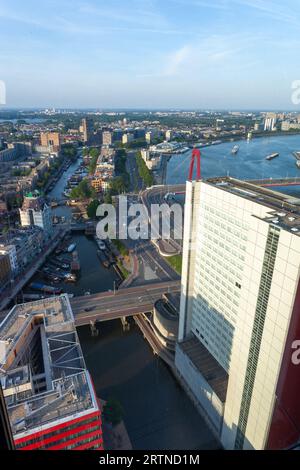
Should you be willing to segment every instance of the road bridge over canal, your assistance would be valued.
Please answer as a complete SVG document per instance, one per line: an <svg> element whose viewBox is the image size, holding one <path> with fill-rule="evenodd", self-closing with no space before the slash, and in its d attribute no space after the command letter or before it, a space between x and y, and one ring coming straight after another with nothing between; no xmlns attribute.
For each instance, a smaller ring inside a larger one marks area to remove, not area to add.
<svg viewBox="0 0 300 470"><path fill-rule="evenodd" d="M74 314L76 326L88 325L92 323L106 321L140 314L152 311L154 303L161 298L164 293L176 292L180 290L180 281L170 281L150 284L137 287L126 288L113 292L108 292L79 297L74 297L70 302Z"/></svg>

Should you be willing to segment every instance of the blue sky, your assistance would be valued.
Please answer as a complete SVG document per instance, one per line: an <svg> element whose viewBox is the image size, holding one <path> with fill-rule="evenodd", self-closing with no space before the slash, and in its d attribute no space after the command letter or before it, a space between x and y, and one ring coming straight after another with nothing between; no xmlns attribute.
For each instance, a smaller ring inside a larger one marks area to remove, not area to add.
<svg viewBox="0 0 300 470"><path fill-rule="evenodd" d="M291 88L293 80L300 80L300 0L151 0L10 0L0 1L0 80L5 80L7 91L7 107L14 106L96 107L166 108L299 109L291 101Z"/></svg>

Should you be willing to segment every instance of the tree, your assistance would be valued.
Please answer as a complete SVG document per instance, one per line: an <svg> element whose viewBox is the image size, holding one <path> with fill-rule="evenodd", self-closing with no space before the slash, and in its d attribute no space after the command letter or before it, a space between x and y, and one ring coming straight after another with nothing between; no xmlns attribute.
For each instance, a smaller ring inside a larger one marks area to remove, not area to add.
<svg viewBox="0 0 300 470"><path fill-rule="evenodd" d="M146 186L149 187L153 185L154 183L154 178L151 172L147 167L142 157L140 152L138 152L136 156L136 160L139 174Z"/></svg>
<svg viewBox="0 0 300 470"><path fill-rule="evenodd" d="M108 191L104 196L103 200L105 204L112 204L112 194L111 196L110 191Z"/></svg>
<svg viewBox="0 0 300 470"><path fill-rule="evenodd" d="M99 150L96 148L91 148L89 152L89 154L91 158L98 157L99 153Z"/></svg>
<svg viewBox="0 0 300 470"><path fill-rule="evenodd" d="M63 144L61 147L61 151L62 155L64 158L68 158L71 160L75 161L77 158L77 149L75 145L71 144Z"/></svg>
<svg viewBox="0 0 300 470"><path fill-rule="evenodd" d="M127 190L127 186L122 176L118 176L113 179L110 184L110 194L113 195L118 195L126 192Z"/></svg>
<svg viewBox="0 0 300 470"><path fill-rule="evenodd" d="M88 168L88 170L90 174L94 174L94 173L96 169L98 157L98 153L97 155L93 156L90 161Z"/></svg>
<svg viewBox="0 0 300 470"><path fill-rule="evenodd" d="M114 426L115 426L121 422L124 414L124 412L123 408L121 404L117 399L111 398L106 402L106 403L103 408L103 416L106 421Z"/></svg>
<svg viewBox="0 0 300 470"><path fill-rule="evenodd" d="M73 188L70 194L71 199L78 199L82 200L87 199L94 197L95 197L96 193L94 189L90 186L89 182L87 179L83 179L75 188Z"/></svg>
<svg viewBox="0 0 300 470"><path fill-rule="evenodd" d="M87 214L90 219L92 219L96 218L97 209L99 205L99 201L96 199L95 199L88 205L87 210Z"/></svg>

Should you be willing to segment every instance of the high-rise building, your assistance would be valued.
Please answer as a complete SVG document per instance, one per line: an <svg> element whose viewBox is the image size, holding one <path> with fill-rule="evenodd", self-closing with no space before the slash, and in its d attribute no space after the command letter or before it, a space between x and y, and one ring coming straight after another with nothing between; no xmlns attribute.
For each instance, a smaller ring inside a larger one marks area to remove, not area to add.
<svg viewBox="0 0 300 470"><path fill-rule="evenodd" d="M123 144L127 144L133 142L134 140L134 135L131 133L125 133L122 138L122 142Z"/></svg>
<svg viewBox="0 0 300 470"><path fill-rule="evenodd" d="M176 365L183 382L192 393L198 406L226 449L285 449L300 440L300 364L292 355L300 339L300 220L299 200L249 183L230 178L216 178L205 181L187 182L185 216L181 301L180 312L179 339L176 351Z"/></svg>
<svg viewBox="0 0 300 470"><path fill-rule="evenodd" d="M103 145L112 145L113 141L113 133L110 131L103 131L102 135L102 139Z"/></svg>
<svg viewBox="0 0 300 470"><path fill-rule="evenodd" d="M7 285L11 278L12 273L11 268L9 256L8 254L0 254L0 291Z"/></svg>
<svg viewBox="0 0 300 470"><path fill-rule="evenodd" d="M167 141L171 141L173 138L174 133L173 132L172 130L167 130L165 134L165 137Z"/></svg>
<svg viewBox="0 0 300 470"><path fill-rule="evenodd" d="M11 271L13 275L17 274L19 267L17 255L17 250L15 245L13 244L8 244L0 243L0 255L8 255L10 264Z"/></svg>
<svg viewBox="0 0 300 470"><path fill-rule="evenodd" d="M90 118L83 118L82 121L81 125L81 129L83 137L83 141L87 144L90 140L92 136L94 131L94 127L93 120Z"/></svg>
<svg viewBox="0 0 300 470"><path fill-rule="evenodd" d="M32 193L28 193L25 197L22 207L19 211L20 213L21 224L23 227L30 226L37 226L43 229L47 236L51 236L53 231L52 218L51 208L46 204L45 200L41 197Z"/></svg>
<svg viewBox="0 0 300 470"><path fill-rule="evenodd" d="M0 378L16 450L64 450L103 449L101 413L99 404L90 375L86 368L76 330L72 311L67 294L40 301L16 305L0 325Z"/></svg>
<svg viewBox="0 0 300 470"><path fill-rule="evenodd" d="M264 130L267 131L272 131L276 130L277 116L277 114L275 113L268 113L266 116L264 126Z"/></svg>
<svg viewBox="0 0 300 470"><path fill-rule="evenodd" d="M42 132L40 136L41 146L47 148L48 148L49 151L53 152L57 152L60 150L61 142L61 137L59 132Z"/></svg>

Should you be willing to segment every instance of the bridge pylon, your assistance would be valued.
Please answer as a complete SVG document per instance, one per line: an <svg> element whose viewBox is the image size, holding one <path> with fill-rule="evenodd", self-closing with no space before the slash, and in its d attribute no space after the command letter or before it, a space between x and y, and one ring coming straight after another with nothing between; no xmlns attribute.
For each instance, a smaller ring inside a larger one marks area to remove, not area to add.
<svg viewBox="0 0 300 470"><path fill-rule="evenodd" d="M194 148L192 153L190 167L189 172L189 176L188 180L191 181L192 181L193 177L193 172L194 168L195 160L197 160L197 170L196 181L199 181L201 178L201 153L199 149L195 148Z"/></svg>
<svg viewBox="0 0 300 470"><path fill-rule="evenodd" d="M90 328L92 337L97 337L99 335L99 331L97 327L96 326L96 321L94 321L90 320Z"/></svg>
<svg viewBox="0 0 300 470"><path fill-rule="evenodd" d="M127 319L127 318L123 316L122 318L121 316L121 321L123 328L123 332L130 331L130 324Z"/></svg>

